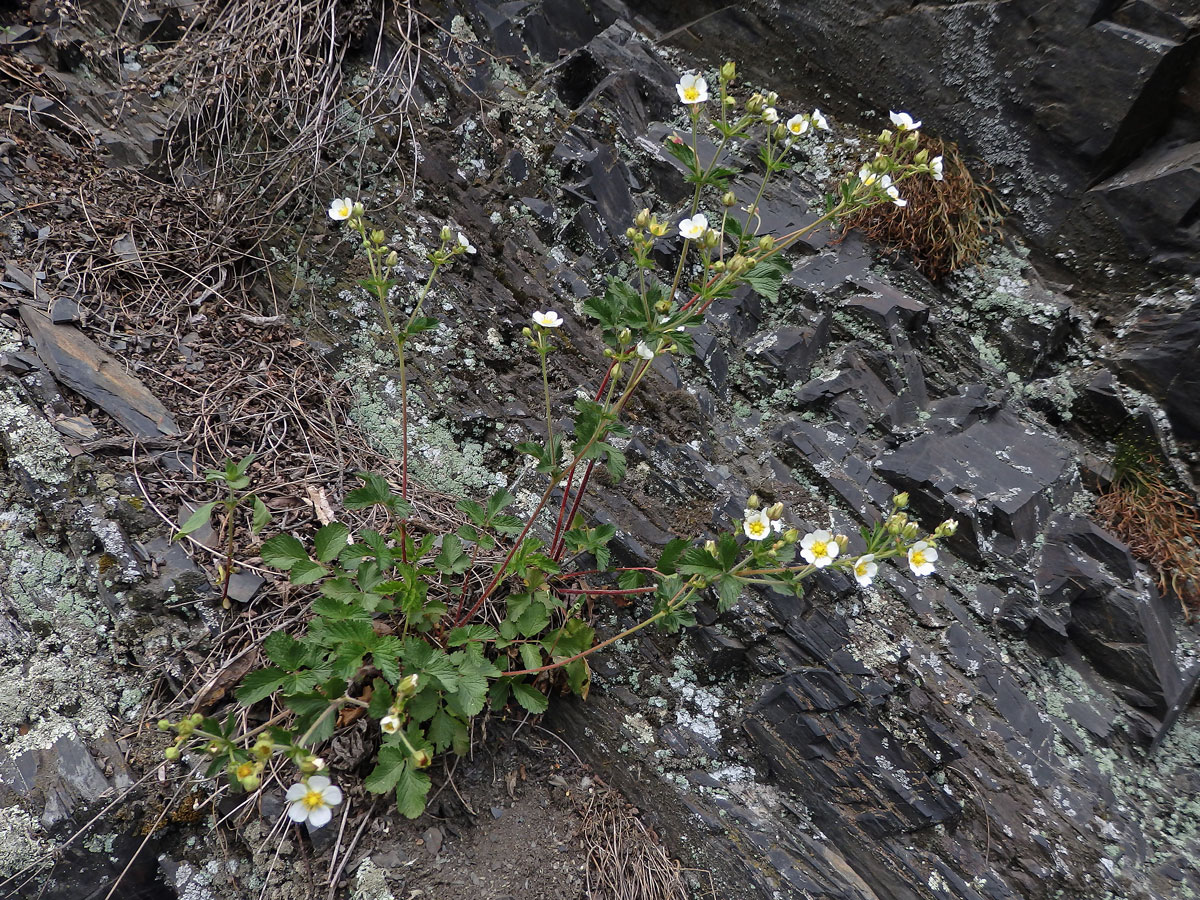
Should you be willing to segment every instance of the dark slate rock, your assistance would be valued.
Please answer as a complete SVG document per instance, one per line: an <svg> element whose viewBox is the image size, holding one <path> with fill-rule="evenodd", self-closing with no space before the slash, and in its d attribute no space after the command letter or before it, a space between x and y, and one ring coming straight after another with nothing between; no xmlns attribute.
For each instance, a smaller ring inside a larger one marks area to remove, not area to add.
<svg viewBox="0 0 1200 900"><path fill-rule="evenodd" d="M791 383L806 381L809 377L814 363L829 343L831 316L827 314L818 318L814 325L803 327L785 327L759 334L749 352L763 365L775 371L782 382Z"/></svg>
<svg viewBox="0 0 1200 900"><path fill-rule="evenodd" d="M1141 315L1123 340L1123 349L1117 354L1114 364L1121 377L1131 381L1162 401L1172 424L1181 435L1200 438L1200 300L1181 312L1168 312L1152 309Z"/></svg>
<svg viewBox="0 0 1200 900"><path fill-rule="evenodd" d="M600 147L588 164L589 178L585 184L595 199L597 212L613 235L623 234L633 223L634 205L626 166L619 158L614 147L606 144Z"/></svg>
<svg viewBox="0 0 1200 900"><path fill-rule="evenodd" d="M748 649L743 642L714 628L708 627L695 628L691 633L699 658L702 671L712 677L719 677L726 674L743 663Z"/></svg>
<svg viewBox="0 0 1200 900"><path fill-rule="evenodd" d="M78 734L71 732L62 735L48 748L28 750L13 757L0 746L0 802L10 806L16 799L41 809L40 822L47 829L72 816L76 810L98 799L114 786L106 776Z"/></svg>
<svg viewBox="0 0 1200 900"><path fill-rule="evenodd" d="M903 325L907 329L918 329L923 328L928 318L928 305L882 284L875 295L853 297L846 301L847 308L861 313L867 318L884 329L895 324Z"/></svg>
<svg viewBox="0 0 1200 900"><path fill-rule="evenodd" d="M50 308L50 318L53 324L58 325L73 324L81 322L81 312L77 303L72 299L61 295L53 301Z"/></svg>

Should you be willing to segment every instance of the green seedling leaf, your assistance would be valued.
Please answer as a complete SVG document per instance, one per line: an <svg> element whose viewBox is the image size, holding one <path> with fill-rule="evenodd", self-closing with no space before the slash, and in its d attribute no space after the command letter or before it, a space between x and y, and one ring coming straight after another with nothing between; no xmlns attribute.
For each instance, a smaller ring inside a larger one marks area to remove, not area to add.
<svg viewBox="0 0 1200 900"><path fill-rule="evenodd" d="M175 535L175 539L188 535L209 524L212 514L218 502L214 501L203 504L194 511L183 524Z"/></svg>
<svg viewBox="0 0 1200 900"><path fill-rule="evenodd" d="M252 519L251 528L253 534L257 534L270 522L272 517L270 511L259 497L253 495L252 502Z"/></svg>
<svg viewBox="0 0 1200 900"><path fill-rule="evenodd" d="M334 522L323 526L316 533L314 537L314 550L316 559L322 563L327 563L337 558L344 548L348 545L350 536L349 528L341 523Z"/></svg>

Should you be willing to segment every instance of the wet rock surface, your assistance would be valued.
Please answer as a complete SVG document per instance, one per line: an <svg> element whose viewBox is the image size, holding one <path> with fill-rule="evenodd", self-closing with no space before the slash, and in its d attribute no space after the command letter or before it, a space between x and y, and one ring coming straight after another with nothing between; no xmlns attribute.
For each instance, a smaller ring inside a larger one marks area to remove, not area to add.
<svg viewBox="0 0 1200 900"><path fill-rule="evenodd" d="M885 516L894 491L907 490L923 523L955 515L962 524L931 579L889 566L865 592L839 576L816 578L805 598L749 593L723 617L704 606L689 638L638 637L598 657L588 702L556 702L547 721L603 779L621 788L684 864L711 872L720 897L950 900L1184 898L1200 893L1200 789L1196 635L1125 547L1085 518L1091 500L1079 473L1138 405L1161 418L1181 460L1195 435L1195 306L1152 304L1109 346L1079 323L1095 319L1087 298L1050 288L1018 244L995 245L980 270L936 289L904 268L878 264L860 239L814 235L777 301L730 297L697 337L698 359L662 364L635 412L626 485L601 484L587 513L619 525L619 554L639 565L672 535L701 536L738 515L751 491L784 502L796 527L834 526L851 534ZM556 398L593 386L600 357L577 302L620 257L631 211L681 200L677 171L657 144L681 119L673 99L676 73L700 63L686 52L656 47L663 19L696 18L692 6L554 2L494 5L468 0L447 15L460 41L436 40L469 86L429 70L415 87L429 122L415 170L436 196L382 224L400 231L407 216L452 217L474 236L480 257L438 296L449 321L415 365L426 477L459 487L504 482L514 435L538 431L537 415L522 404L535 373L513 348L532 309L561 308L572 353L562 355ZM206 578L176 547L114 526L120 500L84 477L51 425L55 391L36 379L43 362L69 389L90 396L15 335L4 335L0 411L5 459L0 647L25 687L1 697L0 832L15 849L49 844L130 780L115 734L136 726L146 691L115 660L160 664L201 621L163 606L209 602ZM1128 123L1149 120L1164 140L1193 126L1187 108L1173 113L1155 100L1188 78L1196 40L1188 12L1163 3L1118 3L1097 19L1079 3L1061 17L1004 3L904 8L806 3L762 14L754 7L694 25L699 35L724 26L719 53L753 43L764 80L770 58L799 50L884 105L918 107L930 126L979 145L1003 168L1002 140L1037 127L1013 147L1038 161L1015 205L1030 232L1044 236L1068 220L1086 184L1151 152ZM483 897L489 885L444 874L438 859L485 843L420 823L422 862L413 870L408 846L378 833L353 877L380 896L419 884ZM237 896L237 878L209 870L181 824L136 858L128 896ZM135 825L65 856L46 896L84 896L135 858ZM1146 212L1111 182L1112 217L1141 215L1154 247L1189 247L1187 214ZM356 381L358 425L387 447L386 374L373 367ZM782 225L810 220L820 180L803 174L768 197L767 214ZM1037 39L1011 62L1020 86L994 76L1012 33ZM104 659L88 692L63 675L63 660ZM1102 101L1085 119L1080 75L1098 58ZM545 72L555 90L539 98L507 89L505 80ZM503 796L479 789L479 820L508 817ZM825 102L816 94L770 80L798 108ZM236 584L238 602L249 603L265 586L250 576ZM1071 420L1076 391L1094 400L1087 424ZM88 397L134 434L150 426ZM115 157L140 166L153 154L115 151L126 138L111 133ZM27 865L26 849L1 859L0 878ZM560 807L535 801L526 812L535 827ZM258 874L270 860L250 853L235 875ZM632 623L628 611L603 611L602 629ZM506 890L524 896L517 874L498 869ZM363 190L393 197L385 175ZM831 154L814 146L808 163L826 166ZM465 452L436 443L440 428ZM951 57L972 66L947 76ZM139 827L159 812L139 807Z"/></svg>

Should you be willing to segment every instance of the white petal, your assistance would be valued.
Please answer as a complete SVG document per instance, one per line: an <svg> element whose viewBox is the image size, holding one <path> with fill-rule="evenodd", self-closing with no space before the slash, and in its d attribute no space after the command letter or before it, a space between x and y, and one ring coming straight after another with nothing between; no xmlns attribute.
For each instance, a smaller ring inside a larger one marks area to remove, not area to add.
<svg viewBox="0 0 1200 900"><path fill-rule="evenodd" d="M322 794L323 802L330 806L335 806L341 803L343 799L343 794L340 788L332 785L323 789Z"/></svg>
<svg viewBox="0 0 1200 900"><path fill-rule="evenodd" d="M329 823L332 817L332 810L327 806L319 806L312 810L308 817L309 828L319 828Z"/></svg>
<svg viewBox="0 0 1200 900"><path fill-rule="evenodd" d="M308 818L309 814L303 803L292 803L288 809L288 816L294 822L298 823L303 822Z"/></svg>
<svg viewBox="0 0 1200 900"><path fill-rule="evenodd" d="M329 777L318 775L312 775L307 781L308 789L319 792L328 787L331 783Z"/></svg>
<svg viewBox="0 0 1200 900"><path fill-rule="evenodd" d="M288 790L285 796L287 801L296 801L301 799L307 794L307 787L303 784L293 784Z"/></svg>

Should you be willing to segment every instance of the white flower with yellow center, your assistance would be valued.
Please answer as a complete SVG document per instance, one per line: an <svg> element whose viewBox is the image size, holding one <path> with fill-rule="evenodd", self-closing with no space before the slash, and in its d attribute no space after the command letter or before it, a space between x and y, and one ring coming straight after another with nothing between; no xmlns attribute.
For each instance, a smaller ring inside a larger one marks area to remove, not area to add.
<svg viewBox="0 0 1200 900"><path fill-rule="evenodd" d="M930 160L929 164L931 173L935 181L941 181L944 179L943 168L943 157L939 155Z"/></svg>
<svg viewBox="0 0 1200 900"><path fill-rule="evenodd" d="M747 537L755 541L762 541L772 534L772 525L771 521L764 511L759 510L745 509L744 531Z"/></svg>
<svg viewBox="0 0 1200 900"><path fill-rule="evenodd" d="M865 186L870 187L874 185L879 179L879 175L871 170L867 166L863 166L860 170L858 174L859 181Z"/></svg>
<svg viewBox="0 0 1200 900"><path fill-rule="evenodd" d="M863 587L867 587L871 585L877 573L878 565L875 561L875 554L865 554L856 560L853 567L853 573L858 584Z"/></svg>
<svg viewBox="0 0 1200 900"><path fill-rule="evenodd" d="M458 233L458 242L464 253L473 254L477 252L475 247L471 243L469 239L461 232Z"/></svg>
<svg viewBox="0 0 1200 900"><path fill-rule="evenodd" d="M819 530L812 533L806 534L801 541L801 556L809 563L820 569L827 566L838 556L840 549L831 532L827 530Z"/></svg>
<svg viewBox="0 0 1200 900"><path fill-rule="evenodd" d="M330 218L336 221L343 221L349 218L353 211L354 204L352 198L335 198L331 203L327 212Z"/></svg>
<svg viewBox="0 0 1200 900"><path fill-rule="evenodd" d="M655 351L647 344L643 341L639 341L635 347L637 356L644 360L652 360L655 355Z"/></svg>
<svg viewBox="0 0 1200 900"><path fill-rule="evenodd" d="M708 227L708 219L702 214L697 214L691 217L683 219L679 224L680 235L689 240L697 240L701 238Z"/></svg>
<svg viewBox="0 0 1200 900"><path fill-rule="evenodd" d="M288 815L292 821L298 823L307 822L310 828L318 828L328 824L332 817L332 808L342 802L343 796L340 789L332 785L327 777L316 775L310 777L304 782L293 785L287 791L286 798L289 802Z"/></svg>
<svg viewBox="0 0 1200 900"><path fill-rule="evenodd" d="M683 75L677 85L677 91L681 101L686 105L692 105L706 102L709 98L708 87L705 79L692 71Z"/></svg>
<svg viewBox="0 0 1200 900"><path fill-rule="evenodd" d="M884 191L892 200L895 205L902 208L907 206L907 200L900 197L899 190L892 182L890 176L884 175L881 181L881 186Z"/></svg>
<svg viewBox="0 0 1200 900"><path fill-rule="evenodd" d="M797 114L789 119L786 123L786 127L790 133L796 136L800 136L806 133L812 124L808 116Z"/></svg>
<svg viewBox="0 0 1200 900"><path fill-rule="evenodd" d="M777 110L773 107L767 107L762 114L763 121L768 124L776 124L779 120L779 116Z"/></svg>
<svg viewBox="0 0 1200 900"><path fill-rule="evenodd" d="M823 115L819 109L815 109L811 115L811 120L812 124L816 129L826 131L830 130L827 120Z"/></svg>
<svg viewBox="0 0 1200 900"><path fill-rule="evenodd" d="M539 327L550 328L557 328L561 326L564 321L556 311L550 310L545 312L537 311L531 316L533 320Z"/></svg>
<svg viewBox="0 0 1200 900"><path fill-rule="evenodd" d="M892 111L889 115L892 123L899 132L914 131L920 128L923 122L919 121L915 121L908 112L898 112Z"/></svg>
<svg viewBox="0 0 1200 900"><path fill-rule="evenodd" d="M927 541L919 541L910 548L907 555L909 565L914 574L920 576L925 576L934 572L934 563L938 558L938 553L935 547Z"/></svg>
<svg viewBox="0 0 1200 900"><path fill-rule="evenodd" d="M397 733L401 727L401 722L399 716L391 712L380 720L380 727L382 732L389 735Z"/></svg>

